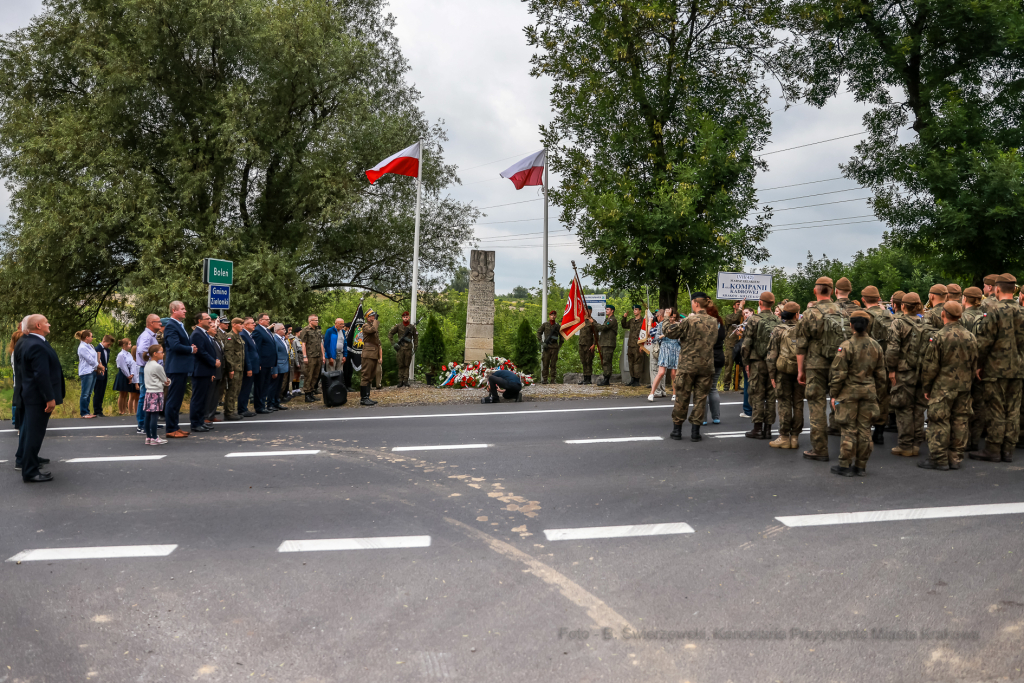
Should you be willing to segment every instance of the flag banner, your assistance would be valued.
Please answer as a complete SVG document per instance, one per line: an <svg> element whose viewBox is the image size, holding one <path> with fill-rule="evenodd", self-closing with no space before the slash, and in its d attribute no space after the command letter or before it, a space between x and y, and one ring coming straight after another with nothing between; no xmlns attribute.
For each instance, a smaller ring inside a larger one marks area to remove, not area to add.
<svg viewBox="0 0 1024 683"><path fill-rule="evenodd" d="M517 190L521 189L525 186L543 186L543 173L546 160L546 150L542 150L525 158L514 164L500 174L501 177L511 180Z"/></svg>
<svg viewBox="0 0 1024 683"><path fill-rule="evenodd" d="M363 344L363 340L362 327L365 322L362 300L354 314L347 339L347 351L354 371L361 371L361 359Z"/></svg>
<svg viewBox="0 0 1024 683"><path fill-rule="evenodd" d="M652 332L656 323L652 312L648 309L642 323L639 335L638 340L641 345L644 352L650 354L652 350L653 344Z"/></svg>
<svg viewBox="0 0 1024 683"><path fill-rule="evenodd" d="M563 339L567 339L577 333L583 325L585 320L587 307L582 286L575 276L571 284L561 323L560 330Z"/></svg>
<svg viewBox="0 0 1024 683"><path fill-rule="evenodd" d="M382 176L389 173L417 177L419 173L420 156L421 152L419 141L413 145L384 160L372 169L365 171L369 181L372 185Z"/></svg>

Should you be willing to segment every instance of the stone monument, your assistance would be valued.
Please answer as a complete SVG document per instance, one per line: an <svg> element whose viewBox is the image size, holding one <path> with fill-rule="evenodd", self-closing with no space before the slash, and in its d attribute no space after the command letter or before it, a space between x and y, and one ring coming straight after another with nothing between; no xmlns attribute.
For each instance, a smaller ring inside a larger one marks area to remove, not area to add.
<svg viewBox="0 0 1024 683"><path fill-rule="evenodd" d="M466 363L484 360L487 355L493 355L493 329L495 310L494 302L495 298L494 272L495 264L495 251L472 250L470 257L470 276L468 296L465 356Z"/></svg>

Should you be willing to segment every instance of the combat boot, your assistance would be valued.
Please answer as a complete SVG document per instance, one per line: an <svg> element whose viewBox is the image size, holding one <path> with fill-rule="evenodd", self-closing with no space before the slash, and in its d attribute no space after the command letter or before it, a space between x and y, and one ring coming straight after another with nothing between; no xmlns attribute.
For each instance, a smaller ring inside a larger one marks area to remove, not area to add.
<svg viewBox="0 0 1024 683"><path fill-rule="evenodd" d="M919 454L919 450L916 446L909 449L904 449L898 446L891 449L892 454L903 457L912 457Z"/></svg>
<svg viewBox="0 0 1024 683"><path fill-rule="evenodd" d="M1012 450L1002 451L1001 456L1002 462L1009 463L1013 462L1012 454Z"/></svg>
<svg viewBox="0 0 1024 683"><path fill-rule="evenodd" d="M763 423L753 423L750 431L744 433L745 438L759 439L763 439L763 431L762 433Z"/></svg>
<svg viewBox="0 0 1024 683"><path fill-rule="evenodd" d="M305 393L305 403L312 403L316 402L316 400L313 395L314 394L309 393Z"/></svg>
<svg viewBox="0 0 1024 683"><path fill-rule="evenodd" d="M583 385L591 385L592 383L592 375L584 375Z"/></svg>
<svg viewBox="0 0 1024 683"><path fill-rule="evenodd" d="M873 429L873 435L872 440L874 444L884 445L884 425L876 425Z"/></svg>
<svg viewBox="0 0 1024 683"><path fill-rule="evenodd" d="M847 477L852 477L856 475L856 472L854 472L854 468L849 466L836 465L831 467L830 471L834 474Z"/></svg>
<svg viewBox="0 0 1024 683"><path fill-rule="evenodd" d="M701 425L693 424L691 430L691 441L698 442L702 440L700 432Z"/></svg>
<svg viewBox="0 0 1024 683"><path fill-rule="evenodd" d="M371 400L369 397L370 390L369 385L365 387L360 387L360 391L361 399L360 404L364 406L371 406L376 405L376 402Z"/></svg>
<svg viewBox="0 0 1024 683"><path fill-rule="evenodd" d="M780 448L787 449L791 448L791 437L788 435L779 435L778 438L770 442L769 446L773 448Z"/></svg>
<svg viewBox="0 0 1024 683"><path fill-rule="evenodd" d="M814 451L806 451L802 454L805 459L823 462L827 462L829 460L829 456L826 453L825 455L819 454Z"/></svg>
<svg viewBox="0 0 1024 683"><path fill-rule="evenodd" d="M789 449L798 449L799 445L799 439L798 435L792 435L788 438L790 438L790 442Z"/></svg>
<svg viewBox="0 0 1024 683"><path fill-rule="evenodd" d="M898 426L896 420L896 416L895 412L890 412L888 416L888 423L884 426L884 431L889 432L898 432Z"/></svg>
<svg viewBox="0 0 1024 683"><path fill-rule="evenodd" d="M981 451L974 451L969 453L968 457L973 460L989 462L1002 462L1002 456L1000 452L992 450L987 442L985 449Z"/></svg>
<svg viewBox="0 0 1024 683"><path fill-rule="evenodd" d="M938 463L930 459L920 461L917 466L923 469L934 470L947 471L951 468L945 463Z"/></svg>
<svg viewBox="0 0 1024 683"><path fill-rule="evenodd" d="M763 424L762 439L770 440L772 437L772 424Z"/></svg>
<svg viewBox="0 0 1024 683"><path fill-rule="evenodd" d="M604 376L603 374L604 380L604 385L606 386L610 385L610 381L611 375L609 374L605 374Z"/></svg>
<svg viewBox="0 0 1024 683"><path fill-rule="evenodd" d="M682 440L681 432L682 426L681 424L674 424L672 431L670 434L670 438L677 440Z"/></svg>
<svg viewBox="0 0 1024 683"><path fill-rule="evenodd" d="M866 461L858 461L850 468L856 476L866 476Z"/></svg>

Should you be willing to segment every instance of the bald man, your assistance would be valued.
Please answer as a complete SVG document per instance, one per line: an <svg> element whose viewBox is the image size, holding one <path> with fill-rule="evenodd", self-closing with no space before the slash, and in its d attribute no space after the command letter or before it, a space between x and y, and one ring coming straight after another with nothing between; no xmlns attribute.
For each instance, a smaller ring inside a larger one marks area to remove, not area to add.
<svg viewBox="0 0 1024 683"><path fill-rule="evenodd" d="M135 361L140 372L145 367L146 361L142 358L152 344L158 344L157 334L161 331L163 326L159 314L149 314L146 319L146 326L136 343L136 356ZM138 382L139 388L139 402L137 412L137 434L142 435L146 434L143 423L145 414L143 407L145 392L145 379L140 377Z"/></svg>

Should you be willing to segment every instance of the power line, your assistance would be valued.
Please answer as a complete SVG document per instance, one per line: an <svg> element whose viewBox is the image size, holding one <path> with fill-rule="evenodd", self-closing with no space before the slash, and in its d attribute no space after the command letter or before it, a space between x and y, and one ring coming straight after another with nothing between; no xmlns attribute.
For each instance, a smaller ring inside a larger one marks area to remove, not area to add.
<svg viewBox="0 0 1024 683"><path fill-rule="evenodd" d="M479 210L483 210L492 208L496 208L513 205L542 201L543 197L539 197L534 199L517 202L510 203L498 205L494 205L485 207L474 207Z"/></svg>
<svg viewBox="0 0 1024 683"><path fill-rule="evenodd" d="M490 225L508 223L530 222L541 221L544 219L538 216L538 218L524 219L492 222L482 223L475 223L472 227L486 225Z"/></svg>
<svg viewBox="0 0 1024 683"><path fill-rule="evenodd" d="M868 131L861 131L861 132L814 142L764 153L756 155L755 156L759 157L793 150L837 140L849 138L866 133Z"/></svg>
<svg viewBox="0 0 1024 683"><path fill-rule="evenodd" d="M821 223L848 220L859 218L873 217L874 214L863 214L865 215L852 216L830 219L821 219L798 222L783 224L778 224L779 226L798 225L803 225L809 223Z"/></svg>
<svg viewBox="0 0 1024 683"><path fill-rule="evenodd" d="M781 202L812 197L861 190L865 188L859 187L827 192L788 198L765 200L765 203Z"/></svg>
<svg viewBox="0 0 1024 683"><path fill-rule="evenodd" d="M758 190L760 192L764 192L772 190L781 189L792 187L828 182L836 180L841 180L846 178L840 177L835 178L820 180L794 184L790 185L780 186Z"/></svg>
<svg viewBox="0 0 1024 683"><path fill-rule="evenodd" d="M785 228L778 230L771 230L768 232L772 233L785 231L809 229L824 227L838 227L846 225L853 225L867 223L874 223L881 222L877 219L860 221L845 223L818 225L790 228Z"/></svg>
<svg viewBox="0 0 1024 683"><path fill-rule="evenodd" d="M845 200L841 200L797 207L792 207L780 209L774 209L773 212L779 212L821 206L842 203L844 203L861 200L871 199L873 197L869 196L870 197L857 198Z"/></svg>

